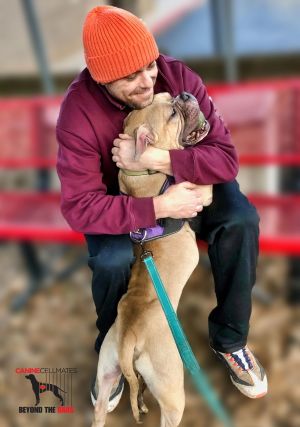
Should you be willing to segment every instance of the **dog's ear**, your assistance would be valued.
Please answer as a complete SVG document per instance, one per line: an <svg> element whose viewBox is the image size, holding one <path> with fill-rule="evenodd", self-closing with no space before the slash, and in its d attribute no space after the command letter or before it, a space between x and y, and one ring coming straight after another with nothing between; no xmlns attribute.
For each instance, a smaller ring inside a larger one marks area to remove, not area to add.
<svg viewBox="0 0 300 427"><path fill-rule="evenodd" d="M144 152L149 144L154 144L155 140L155 135L152 129L149 125L143 124L136 128L134 132L135 144L135 160L139 160L140 157Z"/></svg>

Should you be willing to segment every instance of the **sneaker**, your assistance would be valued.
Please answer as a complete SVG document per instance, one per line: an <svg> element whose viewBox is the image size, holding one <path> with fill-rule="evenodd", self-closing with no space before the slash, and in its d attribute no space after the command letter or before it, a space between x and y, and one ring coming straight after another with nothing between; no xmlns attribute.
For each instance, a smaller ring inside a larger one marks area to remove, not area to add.
<svg viewBox="0 0 300 427"><path fill-rule="evenodd" d="M262 366L247 346L246 346L239 350L231 353L223 353L213 349L217 356L226 366L229 370L232 383L238 388L240 392L250 398L260 398L266 394L268 389L267 378L264 368Z"/></svg>
<svg viewBox="0 0 300 427"><path fill-rule="evenodd" d="M107 412L111 412L115 409L119 402L121 398L124 388L124 377L125 376L121 375L120 379L116 386L114 386L111 392L111 394L109 398L109 402L107 410ZM98 386L96 382L96 378L95 376L91 389L91 398L93 406L95 406L98 394Z"/></svg>

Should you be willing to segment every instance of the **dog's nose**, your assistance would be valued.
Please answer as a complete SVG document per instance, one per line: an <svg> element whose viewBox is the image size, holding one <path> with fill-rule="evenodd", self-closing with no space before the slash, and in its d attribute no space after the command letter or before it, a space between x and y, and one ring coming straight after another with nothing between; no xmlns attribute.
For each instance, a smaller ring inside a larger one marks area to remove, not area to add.
<svg viewBox="0 0 300 427"><path fill-rule="evenodd" d="M190 99L190 95L186 92L182 92L180 95L180 99L181 99L185 102L186 102Z"/></svg>

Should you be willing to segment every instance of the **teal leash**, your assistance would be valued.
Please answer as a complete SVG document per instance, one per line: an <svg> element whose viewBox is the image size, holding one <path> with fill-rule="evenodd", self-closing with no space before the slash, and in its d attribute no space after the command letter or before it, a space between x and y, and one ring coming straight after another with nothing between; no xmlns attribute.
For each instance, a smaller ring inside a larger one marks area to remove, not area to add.
<svg viewBox="0 0 300 427"><path fill-rule="evenodd" d="M152 253L144 250L143 246L141 244L143 252L141 258L145 264L164 312L179 352L184 365L191 375L198 392L202 395L218 419L227 427L234 427L233 422L218 398L205 375L199 365L186 337L168 296L165 289L160 276L153 259Z"/></svg>

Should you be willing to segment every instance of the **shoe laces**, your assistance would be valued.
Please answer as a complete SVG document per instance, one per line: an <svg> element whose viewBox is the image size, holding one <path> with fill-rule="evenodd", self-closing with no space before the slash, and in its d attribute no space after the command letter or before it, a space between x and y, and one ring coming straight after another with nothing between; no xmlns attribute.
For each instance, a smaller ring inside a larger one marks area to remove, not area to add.
<svg viewBox="0 0 300 427"><path fill-rule="evenodd" d="M253 368L253 364L251 358L249 354L249 350L245 347L237 351L230 353L225 353L225 356L228 361L229 362L234 366L241 370L245 371L252 370Z"/></svg>

